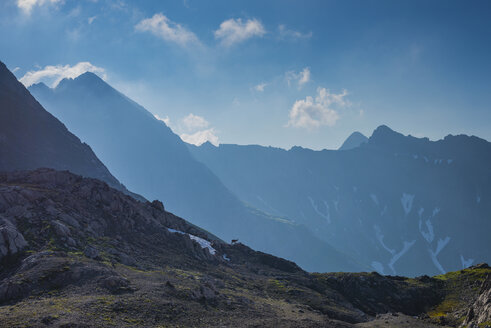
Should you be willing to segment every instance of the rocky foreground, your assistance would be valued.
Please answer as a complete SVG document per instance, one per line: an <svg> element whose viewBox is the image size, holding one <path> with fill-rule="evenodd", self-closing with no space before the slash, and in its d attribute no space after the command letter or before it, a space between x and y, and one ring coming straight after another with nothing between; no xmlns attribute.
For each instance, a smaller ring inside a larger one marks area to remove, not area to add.
<svg viewBox="0 0 491 328"><path fill-rule="evenodd" d="M430 327L434 325L484 327L491 323L491 269L485 264L440 276L411 278L384 276L374 273L339 273L309 274L291 262L253 250L239 243L228 244L205 231L166 211L160 201L143 203L110 187L104 182L50 169L41 169L34 171L0 173L0 327L175 327L179 326L262 327Z"/></svg>

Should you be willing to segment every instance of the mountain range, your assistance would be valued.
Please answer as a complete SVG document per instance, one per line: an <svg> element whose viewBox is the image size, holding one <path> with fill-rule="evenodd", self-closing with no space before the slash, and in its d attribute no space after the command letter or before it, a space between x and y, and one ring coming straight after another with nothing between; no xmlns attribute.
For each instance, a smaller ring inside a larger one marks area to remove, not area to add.
<svg viewBox="0 0 491 328"><path fill-rule="evenodd" d="M477 137L449 136L439 141L402 135L385 126L379 126L368 139L359 132L352 133L338 151L318 151L297 147L287 150L272 147L204 144L199 147L186 144L162 122L92 73L85 73L76 79L63 79L55 89L41 83L30 87L32 94L73 132L91 145L99 157L120 180L132 190L150 199L164 199L166 208L226 240L239 239L257 249L295 261L309 271L375 270L382 274L402 274L406 275L435 274L466 267L480 261L489 261L491 242L485 233L491 228L490 211L491 174L488 168L491 161L491 143Z"/></svg>
<svg viewBox="0 0 491 328"><path fill-rule="evenodd" d="M488 235L491 230L491 143L476 137L450 135L438 141L402 135L385 126L379 126L367 142L349 150L333 151L328 150L318 151L297 147L287 150L277 148L257 146L222 145L216 147L209 143L199 147L189 146L194 156L208 166L230 190L247 203L266 212L290 218L307 227L319 237L373 269L383 274L417 275L422 273L435 274L467 267L473 263L491 260L491 240Z"/></svg>
<svg viewBox="0 0 491 328"><path fill-rule="evenodd" d="M7 327L117 327L203 326L340 327L398 327L485 326L490 323L491 269L484 264L432 277L409 278L368 273L308 273L293 262L251 249L239 241L227 243L214 234L169 212L160 200L149 201L127 190L106 168L87 144L83 143L56 118L47 112L1 63L0 68L0 115L1 121L0 166L0 325ZM212 225L232 214L243 215L229 218L229 227L236 225L247 239L260 235L254 242L269 241L262 247L283 247L282 251L304 260L304 265L330 267L356 270L365 264L358 264L348 256L329 245L320 229L313 229L308 215L300 225L263 199L255 206L242 200L246 193L221 183L231 183L212 162L224 154L220 151L229 147L238 153L233 157L250 156L249 161L259 161L254 152L260 151L275 185L264 189L266 195L272 188L293 186L294 180L274 180L274 169L278 175L296 172L276 159L287 160L298 169L308 162L307 173L320 173L316 180L327 174L320 169L333 169L340 161L359 183L360 203L372 177L363 179L364 170L355 171L355 160L373 161L365 170L373 169L386 160L393 172L378 173L386 182L387 194L398 190L388 182L398 175L402 187L411 187L394 158L406 160L403 150L421 151L425 164L434 156L452 156L446 164L456 163L459 174L474 173L461 179L478 189L477 203L488 203L486 170L473 159L489 162L489 143L474 137L456 136L432 144L429 140L402 136L382 125L368 140L340 151L318 152L297 147L289 151L255 146L245 147L249 154L236 145L215 147L209 144L197 148L184 144L162 123L154 121L150 114L93 75L86 74L77 79L64 81L54 90L41 85L33 87L50 95L74 83L88 84L86 89L73 88L64 101L82 103L72 108L81 121L92 115L95 127L120 109L123 117L116 121L119 127L93 132L101 138L117 137L113 132L130 128L134 144L122 134L118 141L132 146L128 152L140 155L140 171L154 168L146 160L158 159L136 147L150 147L144 137L165 135L163 144L151 139L157 154L166 154L168 160L164 168L178 174L184 186L172 185L179 180L162 180L167 188L190 187L186 174L192 174L193 183L211 183L205 191L230 198L216 199L208 195L207 200L215 201L216 215L207 218ZM401 203L410 234L413 207L419 198L403 193ZM330 224L340 217L329 213L329 201L324 201L327 211L323 213L311 196L309 202L315 212ZM485 231L470 230L486 248L485 223L471 220ZM419 226L419 232L429 244L430 229L439 212L434 211L426 235ZM347 177L332 178L340 195ZM360 238L357 231L344 226L345 237ZM346 198L336 198L335 210L341 214ZM251 189L258 172L244 170L252 180L246 186ZM205 205L182 198L195 211ZM384 228L405 229L386 219ZM376 241L388 248L387 240L376 233ZM342 233L342 226L333 223L333 233ZM467 186L459 180L442 186ZM378 206L379 197L369 194L370 200ZM127 155L122 146L113 156ZM446 247L449 241L442 245L439 238L437 253ZM128 158L128 163L137 168L137 159ZM395 204L385 212L398 214ZM142 178L151 179L153 174L140 173ZM117 100L120 107L105 107ZM296 188L300 200L305 190ZM156 129L149 136L143 128ZM117 145L106 139L102 144ZM191 189L191 200L198 200ZM443 174L433 179L449 178ZM85 107L87 114L77 112ZM432 162L439 166L443 159ZM97 105L105 99L106 106ZM236 169L233 160L229 168ZM166 178L153 172L156 178ZM358 241L352 240L354 250Z"/></svg>
<svg viewBox="0 0 491 328"><path fill-rule="evenodd" d="M81 175L96 178L106 182L110 185L124 191L124 188L96 156L88 145L82 142L74 135L58 120L54 116L47 112L6 67L4 63L0 62L0 171L35 169L41 167L49 167L61 170L68 170Z"/></svg>
<svg viewBox="0 0 491 328"><path fill-rule="evenodd" d="M240 243L226 244L205 231L166 211L160 201L142 202L108 186L105 182L51 169L0 173L0 327L160 327L164 326L179 327L332 327L337 328L374 327L433 327L485 324L491 319L488 309L491 277L491 269L485 264L440 276L411 278L384 276L377 273L307 273L292 262L253 250Z"/></svg>
<svg viewBox="0 0 491 328"><path fill-rule="evenodd" d="M229 190L211 170L192 156L185 143L163 122L157 119L148 111L113 88L95 74L88 72L74 79L64 79L53 90L42 83L31 86L29 90L49 112L58 118L73 132L92 147L97 155L107 166L111 172L131 190L149 199L163 199L166 209L215 234L225 240L237 239L256 249L295 261L304 268L311 271L359 271L363 267L316 236L305 227L283 218L267 214L245 204Z"/></svg>

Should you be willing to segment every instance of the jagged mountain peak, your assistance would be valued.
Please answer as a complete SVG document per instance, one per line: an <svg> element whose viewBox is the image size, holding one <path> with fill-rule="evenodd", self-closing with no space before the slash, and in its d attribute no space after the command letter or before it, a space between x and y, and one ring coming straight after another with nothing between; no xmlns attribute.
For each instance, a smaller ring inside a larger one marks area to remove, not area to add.
<svg viewBox="0 0 491 328"><path fill-rule="evenodd" d="M355 131L346 139L342 145L338 150L347 150L359 147L360 146L368 141L367 137L361 133L357 131Z"/></svg>
<svg viewBox="0 0 491 328"><path fill-rule="evenodd" d="M121 190L127 191L96 156L88 145L81 142L79 138L73 134L56 118L46 111L8 69L4 63L0 62L0 171L7 171L33 169L44 167L67 170L86 176L98 178ZM38 84L35 88L42 89L44 84Z"/></svg>
<svg viewBox="0 0 491 328"><path fill-rule="evenodd" d="M96 74L91 72L86 72L75 78L66 78L60 81L60 83L56 86L55 90L84 88L91 90L95 90L116 91L100 77Z"/></svg>

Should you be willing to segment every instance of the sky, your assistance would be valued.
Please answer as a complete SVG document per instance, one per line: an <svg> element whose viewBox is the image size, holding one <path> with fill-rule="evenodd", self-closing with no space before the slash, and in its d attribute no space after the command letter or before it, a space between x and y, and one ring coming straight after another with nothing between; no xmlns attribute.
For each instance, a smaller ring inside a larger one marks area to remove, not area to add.
<svg viewBox="0 0 491 328"><path fill-rule="evenodd" d="M63 78L73 78L86 71L93 71L114 87L143 106L158 118L165 121L183 140L198 144L202 142L270 145L288 149L295 145L316 149L337 149L354 130L369 136L378 125L385 124L398 132L437 140L449 134L468 134L491 140L491 1L383 1L363 0L357 1L223 0L201 1L196 0L140 1L118 0L0 0L0 58L26 86L42 81L53 87Z"/></svg>

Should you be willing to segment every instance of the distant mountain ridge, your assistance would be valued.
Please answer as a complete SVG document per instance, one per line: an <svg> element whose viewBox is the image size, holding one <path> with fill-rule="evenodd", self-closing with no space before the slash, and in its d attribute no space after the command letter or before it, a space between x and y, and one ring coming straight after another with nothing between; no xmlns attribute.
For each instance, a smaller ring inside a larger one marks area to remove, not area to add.
<svg viewBox="0 0 491 328"><path fill-rule="evenodd" d="M114 174L132 190L137 192L149 199L162 199L167 210L183 217L226 240L237 239L259 250L268 252L295 261L305 269L315 271L339 271L360 270L361 266L325 242L319 239L306 228L285 219L266 214L246 205L227 188L222 183L207 167L192 156L185 143L162 122L158 120L148 111L113 88L93 73L85 73L74 79L63 79L54 90L42 84L33 85L29 89L42 104L54 115L66 124L68 128L93 147L95 152Z"/></svg>
<svg viewBox="0 0 491 328"><path fill-rule="evenodd" d="M41 167L54 168L60 170L68 170L81 175L99 179L120 190L128 192L124 186L112 175L87 144L83 143L74 135L57 119L43 108L7 68L5 64L0 61L0 171L35 169Z"/></svg>
<svg viewBox="0 0 491 328"><path fill-rule="evenodd" d="M357 131L355 132L354 132L344 141L342 145L338 150L347 150L351 149L356 148L367 142L368 142L368 138L361 133Z"/></svg>
<svg viewBox="0 0 491 328"><path fill-rule="evenodd" d="M472 136L448 136L438 141L402 135L385 126L379 126L367 142L356 148L340 151L318 151L297 147L288 150L258 146L221 145L217 147L189 146L194 156L208 166L240 198L261 210L283 216L309 227L316 235L381 273L410 275L433 274L459 269L480 261L490 261L491 240L486 236L491 227L491 142Z"/></svg>

